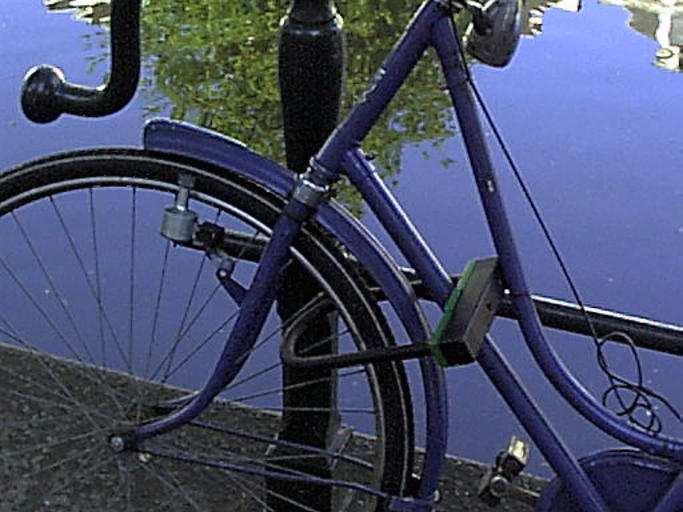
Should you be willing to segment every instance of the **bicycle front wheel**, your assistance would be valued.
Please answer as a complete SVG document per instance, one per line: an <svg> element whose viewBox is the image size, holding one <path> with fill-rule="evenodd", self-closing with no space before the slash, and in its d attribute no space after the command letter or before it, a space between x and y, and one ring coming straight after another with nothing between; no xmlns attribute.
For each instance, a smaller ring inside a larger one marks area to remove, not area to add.
<svg viewBox="0 0 683 512"><path fill-rule="evenodd" d="M283 199L233 174L185 160L134 150L98 150L60 155L25 165L0 176L0 428L0 494L7 510L58 511L370 510L382 502L371 493L362 492L357 484L394 495L404 492L413 464L412 408L403 367L392 363L335 371L304 372L282 367L278 346L289 324L315 302L324 301L329 305L305 331L305 349L315 353L381 347L392 343L386 321L341 247L313 222L306 225L293 250L293 261L285 273L285 287L242 371L198 419L185 426L142 443L134 452L113 450L111 434L171 412L190 393L200 388L217 360L258 263L258 257L284 204ZM189 206L215 237L211 253L198 245L175 245L159 234L164 208L175 201L180 179L193 177Z"/></svg>

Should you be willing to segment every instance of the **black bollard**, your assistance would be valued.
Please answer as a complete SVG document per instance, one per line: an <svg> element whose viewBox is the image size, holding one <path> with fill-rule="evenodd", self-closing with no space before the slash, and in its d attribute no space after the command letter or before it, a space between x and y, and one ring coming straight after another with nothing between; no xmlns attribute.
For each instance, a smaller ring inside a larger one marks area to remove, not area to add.
<svg viewBox="0 0 683 512"><path fill-rule="evenodd" d="M298 173L304 172L310 159L323 144L338 122L340 109L344 71L344 54L345 47L341 20L331 0L293 0L292 6L282 23L279 41L279 76L288 168Z"/></svg>
<svg viewBox="0 0 683 512"><path fill-rule="evenodd" d="M279 82L283 115L287 163L292 172L301 173L305 171L311 158L320 148L337 124L340 110L344 72L344 40L341 20L331 0L295 0L282 22L279 40ZM340 417L336 411L337 395L334 371L293 369L285 366L282 371L283 401L284 408L278 440L325 449L330 446L340 424ZM277 512L307 510L331 510L332 496L330 487L292 483L275 478L267 480L267 505ZM291 265L285 275L277 303L277 310L283 324L321 291L300 265ZM270 451L272 466L325 478L331 477L330 462L326 457L301 457L304 453L278 445ZM336 314L319 320L302 334L296 342L303 352L310 346L309 354L324 354L336 351ZM314 386L301 386L305 382L315 382ZM313 407L317 412L303 411Z"/></svg>

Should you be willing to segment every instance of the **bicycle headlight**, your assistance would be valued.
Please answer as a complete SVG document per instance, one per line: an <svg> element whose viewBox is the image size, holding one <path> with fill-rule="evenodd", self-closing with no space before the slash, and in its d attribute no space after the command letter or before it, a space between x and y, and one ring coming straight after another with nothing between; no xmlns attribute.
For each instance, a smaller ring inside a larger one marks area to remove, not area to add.
<svg viewBox="0 0 683 512"><path fill-rule="evenodd" d="M509 63L517 47L521 34L521 0L494 0L485 5L482 9L481 16L486 19L485 26L481 23L473 23L468 33L466 48L469 54L485 64L497 67L504 67Z"/></svg>

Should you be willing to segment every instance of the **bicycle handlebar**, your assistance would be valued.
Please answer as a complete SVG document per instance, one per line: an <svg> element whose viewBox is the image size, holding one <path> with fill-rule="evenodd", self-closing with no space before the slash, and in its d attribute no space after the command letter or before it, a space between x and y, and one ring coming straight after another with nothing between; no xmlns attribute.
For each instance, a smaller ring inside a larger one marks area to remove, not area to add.
<svg viewBox="0 0 683 512"><path fill-rule="evenodd" d="M139 80L141 64L140 47L140 20L141 0L113 0L111 8L111 69L109 81L94 89L67 82L61 69L47 65L36 66L28 71L23 81L21 100L22 109L27 118L36 123L48 123L54 121L63 113L86 117L101 117L120 111L129 103L136 91Z"/></svg>

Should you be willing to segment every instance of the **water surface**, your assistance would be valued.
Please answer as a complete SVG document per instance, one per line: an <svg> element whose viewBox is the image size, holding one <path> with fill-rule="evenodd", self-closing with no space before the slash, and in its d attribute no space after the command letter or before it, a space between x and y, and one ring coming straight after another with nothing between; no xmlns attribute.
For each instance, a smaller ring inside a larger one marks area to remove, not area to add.
<svg viewBox="0 0 683 512"><path fill-rule="evenodd" d="M562 2L527 6L529 23L515 59L504 71L475 66L475 77L587 302L682 324L683 184L679 132L683 78L678 72L682 6L671 2L612 2L616 4ZM210 0L181 5L176 1L155 1L146 9L144 22L145 76L138 95L123 112L98 121L64 117L47 127L31 124L21 116L18 106L20 79L27 68L40 62L61 65L70 80L96 86L107 69L107 28L89 21L106 22L106 12L61 10L68 2L58 2L50 12L39 1L5 0L0 10L0 34L4 67L0 70L1 128L0 162L3 168L56 151L104 145L140 145L140 129L148 117L163 115L198 123L237 137L274 158L283 159L274 40L283 5L270 1L254 2L251 7ZM490 254L492 249L466 160L435 65L425 62L367 142L403 204L450 270L459 271L470 258ZM452 414L450 453L490 461L511 435L522 431L479 370L472 367L448 372ZM343 2L349 45L349 64L346 103L357 97L412 10L411 1ZM535 368L513 323L500 321L492 333L570 443L584 453L614 444L595 432L560 402ZM495 151L507 200L534 291L568 299L557 268L499 154ZM581 381L599 396L606 384L596 368L593 347L579 338L549 333L554 344ZM681 396L680 369L675 370L672 358L643 353L642 358L654 387L671 397ZM629 358L622 350L611 353L628 373ZM370 214L363 219L382 240L387 240ZM532 458L532 471L547 473L537 452ZM356 197L344 196L357 213L364 211Z"/></svg>

